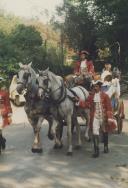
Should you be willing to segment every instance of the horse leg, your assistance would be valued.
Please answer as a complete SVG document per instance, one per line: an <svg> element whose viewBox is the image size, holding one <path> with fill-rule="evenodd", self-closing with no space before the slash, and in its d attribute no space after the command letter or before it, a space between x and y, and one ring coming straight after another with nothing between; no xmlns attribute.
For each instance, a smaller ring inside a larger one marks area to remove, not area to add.
<svg viewBox="0 0 128 188"><path fill-rule="evenodd" d="M36 121L31 121L33 120L29 119L29 123L30 121L34 131L34 141L32 147L32 149L31 149L33 153L42 153L43 149L42 148L40 137L41 124L44 119L45 118L40 118L36 119Z"/></svg>
<svg viewBox="0 0 128 188"><path fill-rule="evenodd" d="M78 141L77 146L76 144L75 149L80 149L81 147L81 142L82 144L81 137L80 126L77 119L77 115L74 111L72 119L73 121L73 125L76 126L77 135Z"/></svg>
<svg viewBox="0 0 128 188"><path fill-rule="evenodd" d="M85 113L86 119L86 125L85 134L84 135L86 140L89 141L90 141L90 137L89 133L90 129L90 124L89 126L90 122L90 114L89 110L86 109Z"/></svg>
<svg viewBox="0 0 128 188"><path fill-rule="evenodd" d="M61 131L60 127L61 129L62 124L58 121L54 119L53 122L53 126L52 130L54 135L54 140L55 142L54 149L58 149L62 148L63 144L62 143L61 136L62 138L61 134L60 129Z"/></svg>
<svg viewBox="0 0 128 188"><path fill-rule="evenodd" d="M52 128L53 124L53 117L49 116L45 119L48 121L49 125L48 134L48 138L51 140L55 139L54 138L54 136Z"/></svg>
<svg viewBox="0 0 128 188"><path fill-rule="evenodd" d="M72 125L72 121L71 118L72 120L71 115L68 115L67 118L67 129L68 143L68 148L67 155L72 156L72 133L71 129Z"/></svg>

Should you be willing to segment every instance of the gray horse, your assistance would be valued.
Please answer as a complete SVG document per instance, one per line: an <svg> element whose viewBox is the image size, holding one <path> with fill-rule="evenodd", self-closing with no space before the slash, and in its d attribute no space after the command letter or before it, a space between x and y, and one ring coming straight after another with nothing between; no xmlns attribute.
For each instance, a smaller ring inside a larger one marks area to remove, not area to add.
<svg viewBox="0 0 128 188"><path fill-rule="evenodd" d="M75 110L76 112L76 108L73 100L72 100L74 96L74 92L77 96L77 97L85 101L88 96L89 95L87 90L84 88L80 86L72 88L72 91L71 91L65 87L63 79L59 76L56 75L47 69L43 71L39 71L38 83L39 85L39 95L43 100L47 97L46 96L49 98L50 104L50 110L54 118L53 129L54 130L57 125L61 125L60 121L64 120L67 124L68 145L68 149L67 153L68 155L72 155L72 133L71 129L72 125L72 118L75 117L75 122L73 121L76 125L78 136L78 146L81 146L80 127L77 121L76 115ZM55 144L61 145L62 143L63 142L56 137L55 138ZM88 114L84 111L86 110L82 110L86 113L83 115Z"/></svg>
<svg viewBox="0 0 128 188"><path fill-rule="evenodd" d="M49 108L45 101L40 99L39 100L38 93L37 76L35 72L32 68L30 62L28 65L24 65L21 63L19 63L20 69L18 73L18 77L17 88L18 93L21 94L25 89L26 91L25 97L26 101L24 108L27 115L29 121L33 128L34 132L34 142L32 148L32 152L37 153L43 152L42 151L42 146L40 138L40 135L41 125L44 119L44 118L49 122L49 126L48 137L53 140L53 136L51 132L52 122L53 124L53 119L49 112Z"/></svg>

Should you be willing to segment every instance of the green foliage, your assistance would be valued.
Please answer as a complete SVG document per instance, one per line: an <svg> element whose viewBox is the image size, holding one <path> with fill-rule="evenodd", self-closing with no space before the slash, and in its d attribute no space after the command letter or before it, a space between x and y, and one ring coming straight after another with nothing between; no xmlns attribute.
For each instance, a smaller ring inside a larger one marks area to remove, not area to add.
<svg viewBox="0 0 128 188"><path fill-rule="evenodd" d="M5 32L5 28L0 28L0 75L6 79L8 85L11 80L12 76L18 71L19 67L18 63L21 62L24 64L30 63L31 61L33 62L33 66L35 70L40 69L44 69L49 66L51 70L58 74L64 72L65 68L64 66L62 69L62 66L60 62L61 60L61 50L53 44L52 44L54 39L56 40L55 33L49 30L47 34L51 37L50 40L52 43L49 42L48 37L43 44L43 39L42 35L43 34L38 31L41 30L42 31L38 24L37 25L38 30L37 31L36 26L20 24L17 25L16 23L12 23L15 25L12 30L12 27L9 32ZM6 22L9 18L5 17ZM55 42L58 44L58 41ZM0 19L0 23L1 25L1 21ZM53 35L52 37L50 36ZM4 16L3 19L4 20Z"/></svg>
<svg viewBox="0 0 128 188"><path fill-rule="evenodd" d="M65 0L63 6L58 8L58 13L59 15L63 15L65 18L64 24L63 25L63 29L66 36L64 37L67 39L68 43L69 46L75 49L81 50L82 49L88 49L89 51L93 51L95 47L96 34L95 31L95 23L93 19L93 18L89 12L87 2L85 1L79 1L69 0L71 1Z"/></svg>
<svg viewBox="0 0 128 188"><path fill-rule="evenodd" d="M98 35L98 40L102 41L101 43L102 47L106 41L107 41L111 50L112 54L111 58L114 64L115 63L117 66L120 60L121 64L121 68L125 70L128 65L127 60L126 62L128 51L128 23L128 1L126 0L88 0L89 2L93 2L93 4L95 7L95 12L94 10L95 17L96 23L97 21ZM119 42L121 50L120 57L118 57L118 50L117 41Z"/></svg>

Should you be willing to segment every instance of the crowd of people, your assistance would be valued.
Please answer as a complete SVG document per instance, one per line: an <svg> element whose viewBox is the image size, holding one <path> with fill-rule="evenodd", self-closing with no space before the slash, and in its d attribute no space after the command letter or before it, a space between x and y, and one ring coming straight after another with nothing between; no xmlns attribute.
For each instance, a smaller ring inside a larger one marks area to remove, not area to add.
<svg viewBox="0 0 128 188"><path fill-rule="evenodd" d="M76 62L74 70L74 74L77 76L82 75L89 75L92 79L90 87L90 94L88 98L85 102L80 100L76 103L76 105L81 107L90 109L90 127L92 131L94 148L94 152L93 156L94 158L99 157L99 143L100 133L101 131L103 135L104 149L104 153L108 153L109 152L108 145L108 133L113 131L117 126L117 122L114 115L114 110L116 105L118 105L120 97L120 72L116 67L112 72L112 67L110 63L106 62L103 69L101 74L95 72L94 66L92 61L87 59L89 54L87 51L82 51L80 54L80 61ZM124 109L122 105L121 119L125 118L124 117Z"/></svg>

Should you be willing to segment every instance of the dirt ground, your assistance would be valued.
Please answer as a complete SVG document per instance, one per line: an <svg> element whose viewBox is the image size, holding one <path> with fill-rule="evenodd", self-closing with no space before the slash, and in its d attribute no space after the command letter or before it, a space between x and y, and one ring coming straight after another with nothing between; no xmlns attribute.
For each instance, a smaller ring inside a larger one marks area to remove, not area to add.
<svg viewBox="0 0 128 188"><path fill-rule="evenodd" d="M64 146L62 150L54 150L53 147L54 143L47 138L47 132L48 128L46 120L42 126L42 132L43 154L35 154L31 153L31 147L33 139L33 134L31 126L28 123L27 118L24 112L23 107L13 107L13 122L12 126L5 128L4 133L7 140L7 147L0 157L0 188L67 188L128 188L128 96L124 97L125 111L126 117L124 123L123 133L119 135L116 134L110 135L109 142L110 154L103 154L103 144L100 145L100 157L96 159L91 158L92 152L92 143L87 143L83 138L83 144L81 150L74 150L73 157L66 156L66 132L63 138L64 142ZM74 136L74 146L75 144L75 134ZM82 130L85 128L81 128Z"/></svg>

